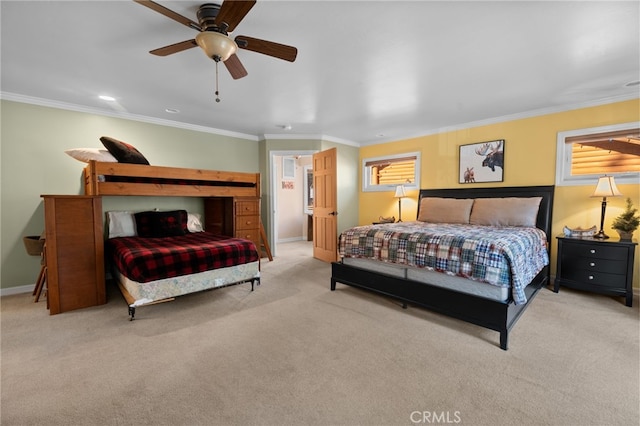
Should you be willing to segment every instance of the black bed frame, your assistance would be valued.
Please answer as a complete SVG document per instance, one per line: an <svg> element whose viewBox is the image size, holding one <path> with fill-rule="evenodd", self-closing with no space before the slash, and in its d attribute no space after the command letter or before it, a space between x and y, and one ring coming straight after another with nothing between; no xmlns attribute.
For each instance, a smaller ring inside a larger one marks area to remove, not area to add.
<svg viewBox="0 0 640 426"><path fill-rule="evenodd" d="M368 290L388 296L401 301L404 309L409 304L413 304L496 331L500 332L500 347L507 351L508 341L508 333L542 287L546 286L550 280L550 269L547 265L525 289L527 304L516 305L512 300L505 302L497 301L411 280L369 271L339 262L332 262L331 290L335 291L337 282ZM536 226L546 232L548 247L550 247L554 190L554 186L530 186L522 187L472 188L442 189L421 189L417 206L422 197L467 198L525 197L542 197L537 218Z"/></svg>

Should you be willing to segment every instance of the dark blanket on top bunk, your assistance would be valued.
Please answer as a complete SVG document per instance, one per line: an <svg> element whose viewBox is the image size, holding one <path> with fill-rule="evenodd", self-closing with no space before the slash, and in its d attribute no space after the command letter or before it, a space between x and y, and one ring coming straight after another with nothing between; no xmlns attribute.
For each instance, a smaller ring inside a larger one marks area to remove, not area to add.
<svg viewBox="0 0 640 426"><path fill-rule="evenodd" d="M101 182L137 183L163 185L182 185L205 186L216 186L239 187L253 187L254 184L247 182L219 181L198 180L190 179L174 179L145 177L139 177L117 176L105 175L100 177Z"/></svg>
<svg viewBox="0 0 640 426"><path fill-rule="evenodd" d="M248 240L217 235L209 232L196 232L178 236L155 238L131 237L121 237L108 239L105 247L108 255L117 269L129 279L141 283L216 269L249 263L260 260L254 243Z"/></svg>

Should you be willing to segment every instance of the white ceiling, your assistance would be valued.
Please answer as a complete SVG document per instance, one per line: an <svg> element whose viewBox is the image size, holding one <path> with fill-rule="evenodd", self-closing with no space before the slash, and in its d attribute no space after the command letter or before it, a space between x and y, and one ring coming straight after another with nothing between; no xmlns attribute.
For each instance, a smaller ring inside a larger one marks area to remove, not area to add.
<svg viewBox="0 0 640 426"><path fill-rule="evenodd" d="M518 117L640 97L640 86L626 84L640 80L640 2L458 1L284 1L260 0L230 36L247 35L298 47L297 61L291 63L241 49L238 55L250 75L234 81L222 64L219 69L220 103L215 102L215 63L196 48L165 57L152 56L147 51L194 37L196 32L132 1L1 1L1 6L1 94L4 99L30 101L159 122L174 122L253 139L268 137L322 137L361 145L421 135L509 117ZM196 10L204 1L157 1L161 4L197 22ZM115 102L104 102L97 97L103 93L117 98ZM169 108L181 111L172 115L164 110Z"/></svg>

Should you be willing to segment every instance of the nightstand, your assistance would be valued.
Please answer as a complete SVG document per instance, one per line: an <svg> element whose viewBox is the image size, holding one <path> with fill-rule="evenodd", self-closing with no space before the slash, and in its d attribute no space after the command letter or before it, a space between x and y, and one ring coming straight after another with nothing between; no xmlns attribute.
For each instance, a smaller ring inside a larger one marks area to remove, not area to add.
<svg viewBox="0 0 640 426"><path fill-rule="evenodd" d="M633 294L632 289L634 256L636 241L622 241L615 239L574 238L562 236L558 236L557 270L554 285L554 292L558 292L561 285L576 289L604 294L624 296L626 300L626 306L632 307Z"/></svg>

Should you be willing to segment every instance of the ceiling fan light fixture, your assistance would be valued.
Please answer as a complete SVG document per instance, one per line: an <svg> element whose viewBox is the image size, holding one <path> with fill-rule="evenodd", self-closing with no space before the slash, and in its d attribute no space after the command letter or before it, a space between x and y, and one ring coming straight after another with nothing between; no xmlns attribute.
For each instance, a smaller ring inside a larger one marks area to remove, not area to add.
<svg viewBox="0 0 640 426"><path fill-rule="evenodd" d="M197 34L195 38L196 42L209 58L214 59L216 62L221 61L226 61L231 55L235 54L238 48L237 44L231 39L223 34L212 31L204 31Z"/></svg>

